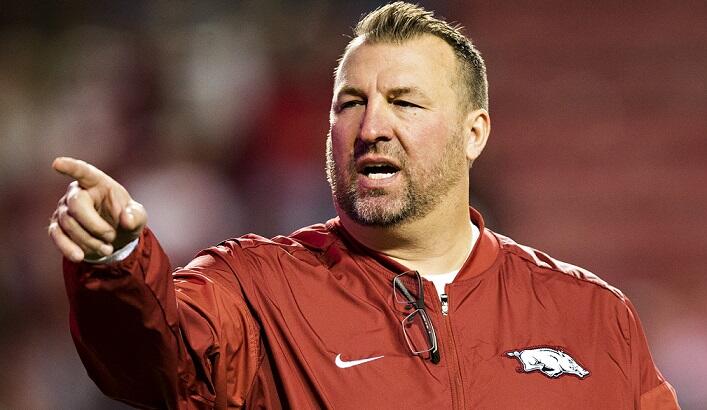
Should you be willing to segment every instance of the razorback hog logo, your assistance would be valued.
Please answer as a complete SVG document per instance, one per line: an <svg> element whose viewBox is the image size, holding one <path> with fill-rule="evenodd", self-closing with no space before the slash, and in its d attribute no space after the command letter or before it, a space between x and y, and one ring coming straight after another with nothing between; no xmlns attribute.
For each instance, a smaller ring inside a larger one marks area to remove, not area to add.
<svg viewBox="0 0 707 410"><path fill-rule="evenodd" d="M583 368L570 356L561 350L557 350L549 348L535 348L518 351L506 352L507 356L517 358L523 366L522 371L529 372L537 370L550 377L556 378L563 374L572 374L577 376L582 379L590 373Z"/></svg>

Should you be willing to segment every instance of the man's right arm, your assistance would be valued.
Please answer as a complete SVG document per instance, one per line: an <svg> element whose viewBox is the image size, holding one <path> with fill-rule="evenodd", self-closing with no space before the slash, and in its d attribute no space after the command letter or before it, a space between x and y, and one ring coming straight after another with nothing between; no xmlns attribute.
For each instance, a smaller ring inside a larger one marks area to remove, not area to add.
<svg viewBox="0 0 707 410"><path fill-rule="evenodd" d="M257 371L260 353L257 349L258 328L242 299L241 291L228 263L216 248L204 252L185 268L172 275L168 259L151 231L145 227L147 213L117 182L94 167L81 161L65 158L54 161L54 168L74 179L52 217L48 233L64 257L64 274L70 304L71 332L79 354L91 377L107 396L144 408L222 408L228 405L242 405ZM116 263L98 264L88 262L108 255L137 239L137 245L127 258Z"/></svg>
<svg viewBox="0 0 707 410"><path fill-rule="evenodd" d="M65 258L63 264L64 276L70 309L70 326L72 337L80 357L89 375L106 395L139 407L152 408L177 408L179 384L177 378L179 363L184 359L182 343L179 339L179 329L175 291L171 281L169 261L149 229L144 229L136 249L124 260L116 264L94 264L86 262L75 263Z"/></svg>

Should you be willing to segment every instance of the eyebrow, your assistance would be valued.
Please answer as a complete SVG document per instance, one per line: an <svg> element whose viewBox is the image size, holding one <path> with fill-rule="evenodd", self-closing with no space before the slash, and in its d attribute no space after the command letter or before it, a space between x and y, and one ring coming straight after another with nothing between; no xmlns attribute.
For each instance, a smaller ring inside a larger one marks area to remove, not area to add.
<svg viewBox="0 0 707 410"><path fill-rule="evenodd" d="M350 86L345 86L338 91L337 96L336 94L337 99L344 95L348 95L357 97L361 98L365 98L366 96L365 92L362 90L358 88Z"/></svg>
<svg viewBox="0 0 707 410"><path fill-rule="evenodd" d="M411 94L426 97L426 95L419 87L413 86L408 87L398 87L391 89L388 93L392 98L396 98L402 96Z"/></svg>

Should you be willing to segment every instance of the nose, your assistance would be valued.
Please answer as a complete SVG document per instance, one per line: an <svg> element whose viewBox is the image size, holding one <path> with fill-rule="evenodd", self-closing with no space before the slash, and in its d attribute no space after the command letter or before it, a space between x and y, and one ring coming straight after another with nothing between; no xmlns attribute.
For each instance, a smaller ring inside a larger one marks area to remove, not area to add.
<svg viewBox="0 0 707 410"><path fill-rule="evenodd" d="M365 112L360 126L359 135L359 139L366 144L374 144L380 141L387 141L393 138L393 130L390 115L385 104L377 101L373 101L369 100L366 106Z"/></svg>

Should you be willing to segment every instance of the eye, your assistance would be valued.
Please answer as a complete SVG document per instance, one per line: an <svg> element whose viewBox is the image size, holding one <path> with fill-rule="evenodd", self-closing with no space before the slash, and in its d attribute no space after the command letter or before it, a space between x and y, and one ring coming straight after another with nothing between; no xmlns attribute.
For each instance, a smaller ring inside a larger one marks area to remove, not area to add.
<svg viewBox="0 0 707 410"><path fill-rule="evenodd" d="M364 101L360 100L350 100L342 102L338 105L338 112L345 110L345 109L354 107L360 105L364 105L365 103Z"/></svg>
<svg viewBox="0 0 707 410"><path fill-rule="evenodd" d="M411 102L404 100L397 99L392 102L392 103L397 106L404 107L410 107L421 108L420 106Z"/></svg>

